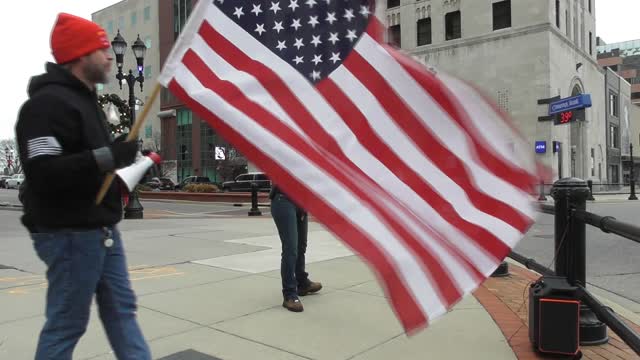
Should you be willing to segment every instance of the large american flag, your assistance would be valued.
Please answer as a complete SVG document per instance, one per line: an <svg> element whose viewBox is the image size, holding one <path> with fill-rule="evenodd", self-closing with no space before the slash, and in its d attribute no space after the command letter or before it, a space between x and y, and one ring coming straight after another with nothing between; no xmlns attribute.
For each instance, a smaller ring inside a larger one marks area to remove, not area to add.
<svg viewBox="0 0 640 360"><path fill-rule="evenodd" d="M536 169L529 145L492 104L466 82L430 70L382 42L380 35L384 30L370 2L350 0L200 0L167 60L159 80L275 181L282 189L373 266L405 330L410 331L423 327L431 320L443 314L490 275L535 221L530 190L536 179Z"/></svg>

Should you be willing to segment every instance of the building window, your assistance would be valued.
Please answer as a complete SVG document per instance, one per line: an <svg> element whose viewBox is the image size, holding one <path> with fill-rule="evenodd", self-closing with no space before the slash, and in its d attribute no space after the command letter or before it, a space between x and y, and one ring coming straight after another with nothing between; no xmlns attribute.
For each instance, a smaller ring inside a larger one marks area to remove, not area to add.
<svg viewBox="0 0 640 360"><path fill-rule="evenodd" d="M401 28L400 24L396 24L398 25L389 26L388 30L388 34L389 44L396 45L394 46L400 47L401 45Z"/></svg>
<svg viewBox="0 0 640 360"><path fill-rule="evenodd" d="M137 22L137 12L135 11L131 13L131 26L134 27L136 26Z"/></svg>
<svg viewBox="0 0 640 360"><path fill-rule="evenodd" d="M118 21L118 29L121 30L125 28L125 23L124 16L119 16Z"/></svg>
<svg viewBox="0 0 640 360"><path fill-rule="evenodd" d="M619 184L619 169L618 165L611 165L610 167L611 175L611 179L610 183L615 184Z"/></svg>
<svg viewBox="0 0 640 360"><path fill-rule="evenodd" d="M581 18L580 35L580 47L586 51L586 47L585 34L586 34L584 20L584 14Z"/></svg>
<svg viewBox="0 0 640 360"><path fill-rule="evenodd" d="M107 24L107 31L109 34L113 34L114 32L113 27L114 29L113 22L114 21L109 21Z"/></svg>
<svg viewBox="0 0 640 360"><path fill-rule="evenodd" d="M186 23L192 9L192 0L174 0L174 40L178 38L179 35Z"/></svg>
<svg viewBox="0 0 640 360"><path fill-rule="evenodd" d="M555 5L556 25L559 29L560 27L560 0L556 0L555 3Z"/></svg>
<svg viewBox="0 0 640 360"><path fill-rule="evenodd" d="M589 32L589 54L592 55L593 55L593 37L592 32Z"/></svg>
<svg viewBox="0 0 640 360"><path fill-rule="evenodd" d="M215 159L215 147L220 145L218 142L218 138L215 132L207 122L202 121L200 126L201 150L201 163L202 175L209 177L210 180L214 182L220 182L225 181L222 179L218 179L217 169L218 165Z"/></svg>
<svg viewBox="0 0 640 360"><path fill-rule="evenodd" d="M492 4L493 8L493 30L497 30L511 27L511 9L510 0L503 0L505 1L496 2Z"/></svg>
<svg viewBox="0 0 640 360"><path fill-rule="evenodd" d="M180 109L176 111L177 129L176 148L178 172L177 174L178 178L178 181L182 181L186 177L193 175L192 158L192 114L190 110L186 109Z"/></svg>
<svg viewBox="0 0 640 360"><path fill-rule="evenodd" d="M145 138L150 139L148 138L152 138L153 133L153 129L151 124L145 126Z"/></svg>
<svg viewBox="0 0 640 360"><path fill-rule="evenodd" d="M150 6L146 6L143 11L144 21L146 22L150 20L151 14L151 10Z"/></svg>
<svg viewBox="0 0 640 360"><path fill-rule="evenodd" d="M592 13L592 0L587 0L588 2L588 9L589 13Z"/></svg>
<svg viewBox="0 0 640 360"><path fill-rule="evenodd" d="M619 148L619 139L618 128L616 125L610 124L609 129L609 146L612 148Z"/></svg>
<svg viewBox="0 0 640 360"><path fill-rule="evenodd" d="M570 38L571 37L570 32L570 26L571 22L570 21L570 17L568 11L569 10L565 10L565 14L566 20L565 18L566 30L566 36Z"/></svg>
<svg viewBox="0 0 640 360"><path fill-rule="evenodd" d="M432 35L431 22L431 18L426 18L418 20L417 25L417 46L432 44Z"/></svg>
<svg viewBox="0 0 640 360"><path fill-rule="evenodd" d="M146 36L144 42L145 42L145 47L146 45L147 49L150 49L152 46L152 41L150 36Z"/></svg>
<svg viewBox="0 0 640 360"><path fill-rule="evenodd" d="M446 30L445 40L449 40L461 38L461 14L459 10L454 12L450 12L445 15L445 32Z"/></svg>
<svg viewBox="0 0 640 360"><path fill-rule="evenodd" d="M151 66L145 66L144 69L144 75L145 79L150 79L152 75L152 71Z"/></svg>
<svg viewBox="0 0 640 360"><path fill-rule="evenodd" d="M591 161L591 176L595 176L595 149L593 148L590 149Z"/></svg>
<svg viewBox="0 0 640 360"><path fill-rule="evenodd" d="M619 115L619 106L618 95L614 93L614 92L610 90L609 95L609 112L611 116L618 117Z"/></svg>
<svg viewBox="0 0 640 360"><path fill-rule="evenodd" d="M104 89L104 85L99 83L97 84L96 85L96 91L102 91Z"/></svg>
<svg viewBox="0 0 640 360"><path fill-rule="evenodd" d="M400 6L400 0L387 0L387 8L392 8Z"/></svg>

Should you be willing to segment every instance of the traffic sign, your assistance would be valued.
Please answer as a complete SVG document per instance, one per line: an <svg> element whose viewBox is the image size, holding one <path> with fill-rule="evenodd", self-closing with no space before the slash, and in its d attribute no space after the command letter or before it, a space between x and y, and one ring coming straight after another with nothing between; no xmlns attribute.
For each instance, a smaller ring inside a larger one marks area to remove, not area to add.
<svg viewBox="0 0 640 360"><path fill-rule="evenodd" d="M223 147L217 147L216 145L215 150L215 160L225 160L226 158L226 153L225 155L226 149Z"/></svg>
<svg viewBox="0 0 640 360"><path fill-rule="evenodd" d="M553 115L572 110L581 109L587 108L592 106L591 98L589 94L583 94L575 96L558 100L550 103L549 106L549 115Z"/></svg>

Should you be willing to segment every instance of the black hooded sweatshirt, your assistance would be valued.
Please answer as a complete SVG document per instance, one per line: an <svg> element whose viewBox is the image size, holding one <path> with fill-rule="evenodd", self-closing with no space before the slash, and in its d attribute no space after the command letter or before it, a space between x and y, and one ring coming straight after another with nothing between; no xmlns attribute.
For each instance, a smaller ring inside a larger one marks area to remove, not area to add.
<svg viewBox="0 0 640 360"><path fill-rule="evenodd" d="M96 94L64 67L49 62L46 66L46 73L32 78L28 89L29 97L20 110L16 128L17 143L26 178L23 198L24 214L21 221L32 232L40 229L87 229L117 224L122 216L122 206L120 196L120 186L116 181L112 184L101 205L95 205L95 198L106 175L98 167L93 150L110 145L113 140L107 124L105 115L98 103Z"/></svg>

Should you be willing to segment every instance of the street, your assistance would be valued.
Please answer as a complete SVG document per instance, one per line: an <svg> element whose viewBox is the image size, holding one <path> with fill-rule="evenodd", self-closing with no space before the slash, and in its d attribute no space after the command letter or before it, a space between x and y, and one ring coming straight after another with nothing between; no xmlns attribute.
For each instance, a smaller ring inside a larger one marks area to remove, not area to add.
<svg viewBox="0 0 640 360"><path fill-rule="evenodd" d="M591 226L587 226L587 279L589 284L606 290L640 304L640 261L640 244L636 243L613 234L607 234ZM141 200L147 218L158 216L165 218L185 219L192 218L208 218L247 217L249 206L236 207L232 204L183 202L168 202ZM515 249L518 253L535 259L546 266L553 268L553 253L554 245L553 216L540 213L537 222ZM589 202L587 210L600 215L609 215L626 222L635 223L640 222L640 201L617 200L616 202ZM14 244L24 251L18 252L7 243L3 241L0 247L0 267L13 267L20 268L26 264L29 271L36 269L43 270L32 252L29 244ZM0 226L2 226L4 237L15 238L11 235L27 235L19 221L20 211L0 211ZM18 204L17 190L0 189L0 203ZM171 247L162 249L154 249L153 253L170 253L174 251ZM269 208L260 206L264 218L269 216Z"/></svg>

